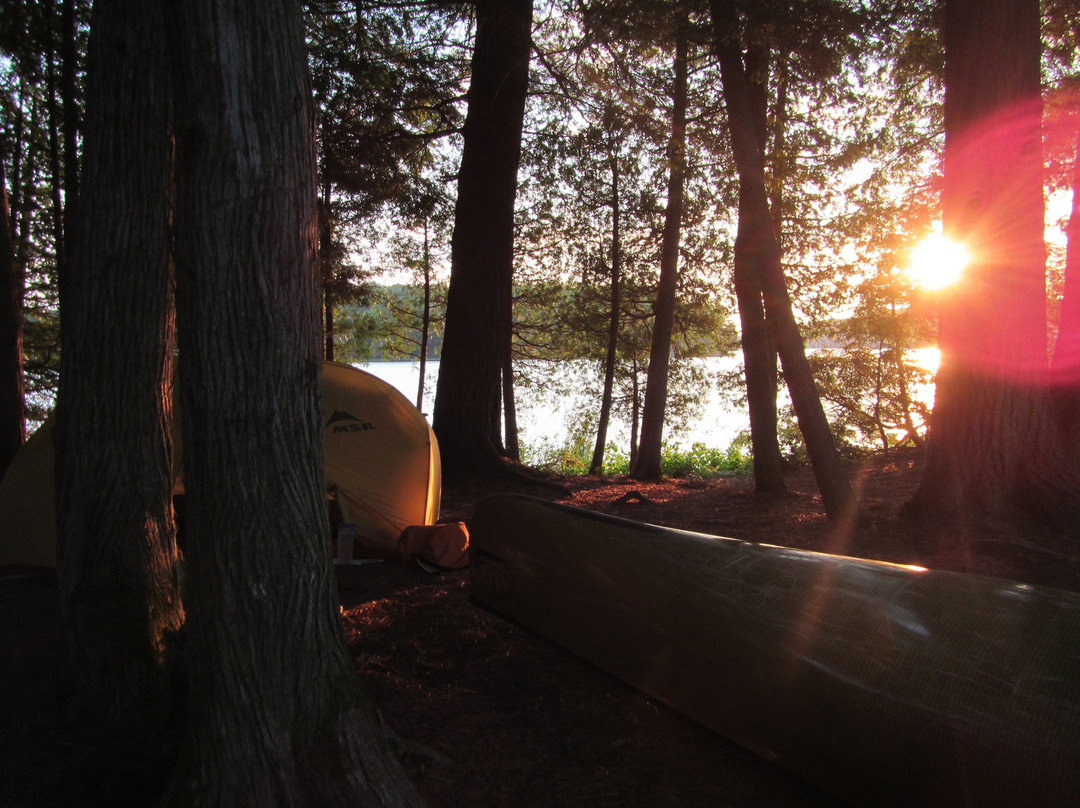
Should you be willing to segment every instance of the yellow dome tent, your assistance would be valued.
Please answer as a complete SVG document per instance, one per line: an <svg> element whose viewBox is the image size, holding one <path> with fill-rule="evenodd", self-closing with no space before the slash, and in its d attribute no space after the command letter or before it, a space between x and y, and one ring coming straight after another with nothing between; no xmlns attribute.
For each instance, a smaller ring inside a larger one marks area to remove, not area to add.
<svg viewBox="0 0 1080 808"><path fill-rule="evenodd" d="M355 524L358 553L370 555L394 555L401 531L411 525L431 525L438 519L441 496L441 465L437 441L425 417L395 387L371 374L341 363L323 362L323 428L327 491L335 500L343 521ZM0 565L56 566L56 549L52 423L50 419L30 437L7 471L0 486ZM178 478L176 492L183 491Z"/></svg>

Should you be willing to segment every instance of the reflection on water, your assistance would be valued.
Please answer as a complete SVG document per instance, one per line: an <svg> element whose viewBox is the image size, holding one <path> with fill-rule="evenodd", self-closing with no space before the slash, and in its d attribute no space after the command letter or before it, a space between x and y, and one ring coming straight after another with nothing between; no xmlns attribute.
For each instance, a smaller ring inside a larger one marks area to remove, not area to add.
<svg viewBox="0 0 1080 808"><path fill-rule="evenodd" d="M940 350L935 346L909 350L905 352L905 358L915 364L932 373L936 373L938 367L940 363Z"/></svg>
<svg viewBox="0 0 1080 808"><path fill-rule="evenodd" d="M516 386L517 412L521 443L534 447L543 445L562 446L583 416L598 407L596 398L589 395L590 388L600 388L594 365L584 361L559 363L536 363L528 368L532 384ZM700 411L690 418L684 428L668 432L664 439L688 445L699 442L711 447L727 447L740 431L750 428L746 407L731 404L712 382L718 372L732 370L740 365L740 360L732 357L699 358L709 382ZM405 361L401 362L375 362L358 366L397 387L411 401L415 401L419 378L419 363ZM430 419L439 367L439 361L428 361L423 409ZM619 445L627 445L629 435L629 421L615 419L608 432L609 439Z"/></svg>

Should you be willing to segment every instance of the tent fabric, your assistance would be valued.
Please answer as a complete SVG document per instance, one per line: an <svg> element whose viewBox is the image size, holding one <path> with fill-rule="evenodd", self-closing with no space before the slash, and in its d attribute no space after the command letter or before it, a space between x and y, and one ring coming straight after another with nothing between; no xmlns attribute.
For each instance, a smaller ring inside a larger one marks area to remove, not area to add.
<svg viewBox="0 0 1080 808"><path fill-rule="evenodd" d="M0 484L0 564L9 564L48 567L56 567L55 496L53 451L53 421L51 416L28 439L12 461Z"/></svg>
<svg viewBox="0 0 1080 808"><path fill-rule="evenodd" d="M373 375L343 363L323 362L323 426L327 491L334 493L343 521L356 524L357 554L396 556L398 538L409 525L431 525L438 519L441 499L441 465L437 439L422 413L395 387ZM52 423L51 418L30 437L7 471L0 486L0 565L56 566L56 547ZM182 492L182 481L178 479L174 492Z"/></svg>
<svg viewBox="0 0 1080 808"><path fill-rule="evenodd" d="M397 389L373 375L344 364L325 362L323 369L323 405L324 445L327 485L335 490L343 521L356 524L356 545L394 555L401 532L409 525L431 525L438 519L441 499L441 462L436 438L423 414Z"/></svg>

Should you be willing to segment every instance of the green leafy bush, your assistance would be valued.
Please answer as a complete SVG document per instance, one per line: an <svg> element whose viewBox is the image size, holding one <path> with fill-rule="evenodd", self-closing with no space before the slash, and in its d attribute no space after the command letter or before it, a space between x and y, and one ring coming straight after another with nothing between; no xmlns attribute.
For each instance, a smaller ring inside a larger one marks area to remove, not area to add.
<svg viewBox="0 0 1080 808"><path fill-rule="evenodd" d="M664 443L662 450L661 467L663 475L670 478L731 476L750 474L752 470L752 460L744 442L737 441L725 448L713 448L697 442L686 448L678 443ZM593 450L581 440L560 445L522 446L522 459L525 464L553 473L570 476L587 474ZM626 476L629 472L629 455L619 447L610 443L605 450L603 476Z"/></svg>

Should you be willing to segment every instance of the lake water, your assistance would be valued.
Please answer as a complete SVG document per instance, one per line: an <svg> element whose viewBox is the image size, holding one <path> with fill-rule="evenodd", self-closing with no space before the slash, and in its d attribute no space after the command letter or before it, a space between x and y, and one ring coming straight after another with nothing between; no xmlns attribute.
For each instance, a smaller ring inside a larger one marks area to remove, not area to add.
<svg viewBox="0 0 1080 808"><path fill-rule="evenodd" d="M589 365L583 361L559 364L547 363L530 368L530 376L537 378L535 387L516 389L520 443L535 448L542 446L562 447L575 426L583 409L599 409L599 398L588 398L584 393L566 392L566 388L581 390L589 386L590 379L578 379L575 375L588 372ZM683 428L665 433L665 440L689 446L699 441L710 447L727 447L740 431L750 428L746 408L733 405L722 397L714 383L709 383L705 392L703 404ZM419 379L419 363L407 361L371 362L358 366L393 385L415 403ZM717 372L738 367L741 359L712 357L699 360L708 380L714 379ZM430 416L438 374L439 361L429 361L427 365L423 411ZM625 448L629 440L629 422L616 420L609 429L609 441Z"/></svg>
<svg viewBox="0 0 1080 808"><path fill-rule="evenodd" d="M538 363L530 366L528 375L536 380L535 386L516 388L520 443L533 449L562 447L581 420L582 410L596 411L599 406L599 395L588 396L582 391L599 387L592 364L584 362ZM691 360L699 364L704 376L701 404L682 427L666 427L664 440L688 447L695 443L702 443L711 448L726 448L740 432L749 430L749 417L745 406L733 403L728 394L722 395L715 380L718 373L731 371L741 367L741 355L727 357L713 357ZM392 384L411 401L415 401L419 379L419 364L409 361L367 363L360 367ZM439 361L428 361L426 370L425 391L422 409L430 417L438 375ZM938 364L937 348L923 348L907 352L908 359L933 372ZM609 429L608 440L625 449L629 443L629 424L627 420L615 420ZM913 391L915 397L933 402L933 384ZM587 443L590 447L596 435L592 432ZM787 399L781 390L781 401Z"/></svg>

